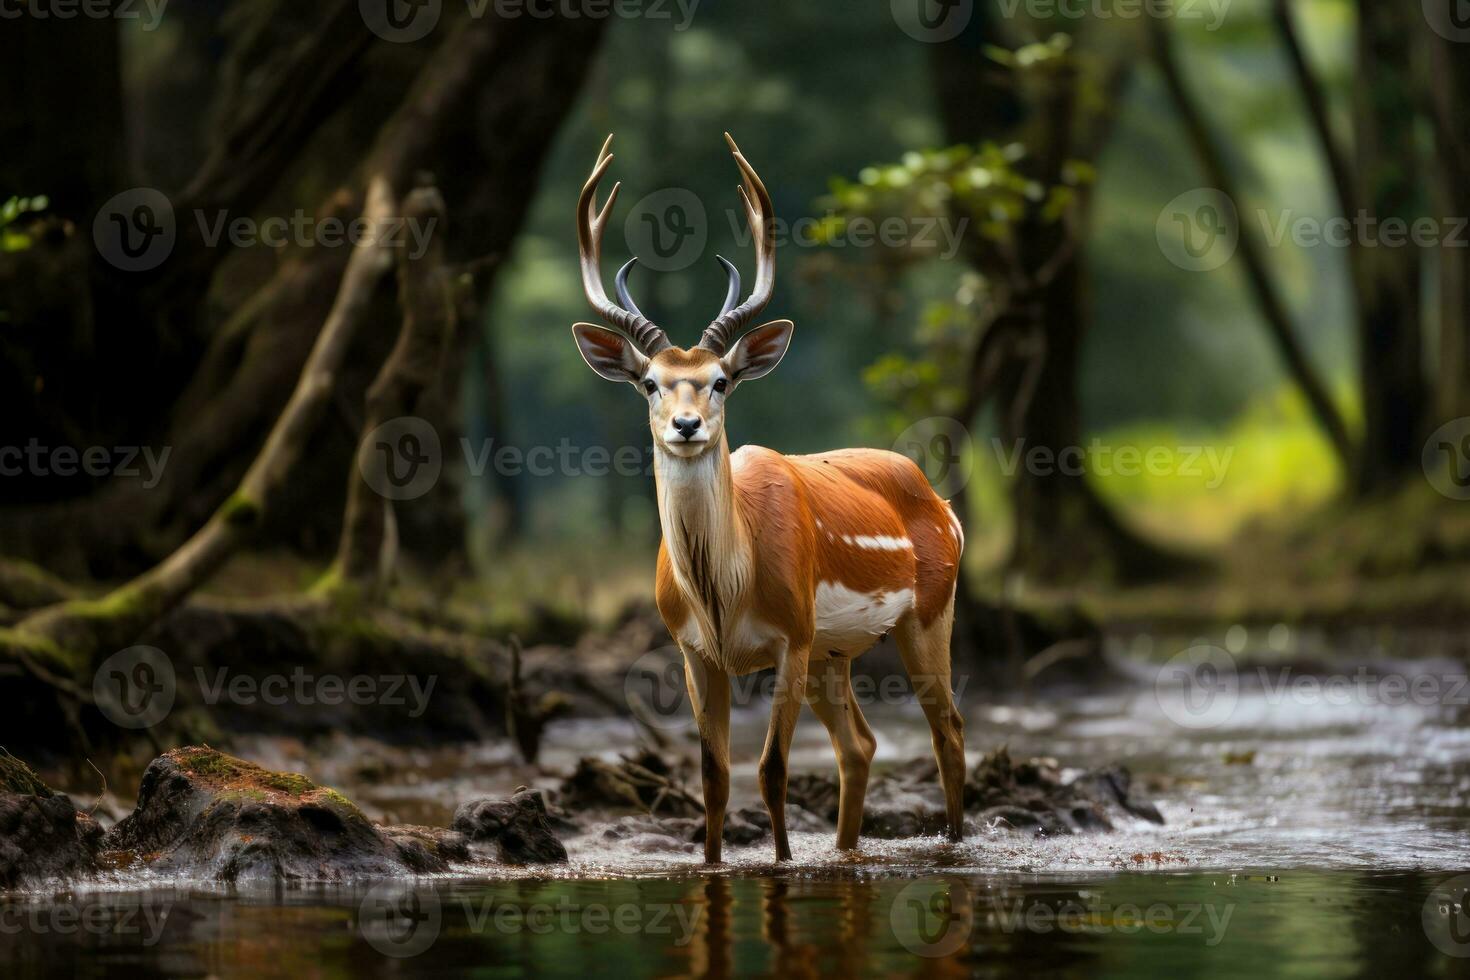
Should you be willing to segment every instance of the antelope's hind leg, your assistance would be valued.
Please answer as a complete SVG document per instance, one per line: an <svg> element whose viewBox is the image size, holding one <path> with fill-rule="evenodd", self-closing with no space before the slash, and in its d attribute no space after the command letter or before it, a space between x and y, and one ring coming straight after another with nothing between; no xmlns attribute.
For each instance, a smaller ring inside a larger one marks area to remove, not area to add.
<svg viewBox="0 0 1470 980"><path fill-rule="evenodd" d="M964 722L954 702L951 689L951 655L950 646L954 607L952 596L946 610L926 626L920 624L916 615L907 616L896 629L896 639L902 658L931 729L931 737L945 795L947 832L951 841L963 839L963 794L965 775Z"/></svg>
<svg viewBox="0 0 1470 980"><path fill-rule="evenodd" d="M709 665L693 651L685 650L685 674L689 697L700 735L702 785L706 819L705 860L707 864L718 864L721 860L723 825L729 794L729 734L731 691L729 676L723 671Z"/></svg>
<svg viewBox="0 0 1470 980"><path fill-rule="evenodd" d="M876 749L876 741L853 695L850 677L851 660L845 657L830 657L811 665L807 692L808 702L827 729L838 761L840 786L837 846L839 850L849 850L857 847L864 810L864 802L871 761Z"/></svg>

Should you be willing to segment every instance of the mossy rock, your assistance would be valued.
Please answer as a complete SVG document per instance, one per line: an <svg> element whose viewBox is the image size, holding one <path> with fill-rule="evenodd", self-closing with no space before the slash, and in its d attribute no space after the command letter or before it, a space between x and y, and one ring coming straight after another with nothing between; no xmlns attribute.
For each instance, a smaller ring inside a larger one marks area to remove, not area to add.
<svg viewBox="0 0 1470 980"><path fill-rule="evenodd" d="M50 798L54 793L27 764L0 747L0 791L44 798Z"/></svg>
<svg viewBox="0 0 1470 980"><path fill-rule="evenodd" d="M102 830L88 815L78 811L66 796L54 792L22 761L0 748L0 889L32 886L82 877L95 871Z"/></svg>
<svg viewBox="0 0 1470 980"><path fill-rule="evenodd" d="M230 785L257 785L263 789L300 796L319 788L307 777L301 773L272 771L207 747L187 747L165 754L176 760L184 770L196 776Z"/></svg>
<svg viewBox="0 0 1470 980"><path fill-rule="evenodd" d="M356 805L332 788L322 787L300 773L276 772L203 746L172 750L150 763L141 783L137 808L107 835L106 849L146 863L150 870L229 882L260 882L332 880L445 871L454 852L429 848L420 840L399 836L372 823Z"/></svg>

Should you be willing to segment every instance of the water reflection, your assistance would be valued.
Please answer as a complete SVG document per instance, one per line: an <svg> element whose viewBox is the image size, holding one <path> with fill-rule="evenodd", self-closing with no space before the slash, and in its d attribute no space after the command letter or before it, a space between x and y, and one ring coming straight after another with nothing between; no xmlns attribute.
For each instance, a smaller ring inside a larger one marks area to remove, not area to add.
<svg viewBox="0 0 1470 980"><path fill-rule="evenodd" d="M200 888L72 892L0 899L0 973L8 977L99 976L124 969L168 977L434 975L449 977L547 975L778 977L1044 974L1067 977L1207 975L1470 976L1470 877L1438 872L1129 873L1066 880L1052 876L946 874L893 878L831 868L823 873L693 875L659 878L399 882L376 886L289 889L242 893Z"/></svg>

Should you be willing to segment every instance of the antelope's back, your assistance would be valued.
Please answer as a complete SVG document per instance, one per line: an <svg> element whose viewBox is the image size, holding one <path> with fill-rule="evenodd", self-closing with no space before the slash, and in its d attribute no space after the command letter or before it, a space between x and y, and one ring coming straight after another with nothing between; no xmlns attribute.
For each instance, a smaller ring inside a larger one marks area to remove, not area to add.
<svg viewBox="0 0 1470 980"><path fill-rule="evenodd" d="M761 449L759 461L742 448L735 463L735 481L770 479L771 456L776 456L802 485L807 505L813 515L818 581L838 584L855 595L870 596L912 589L914 608L921 622L927 625L947 608L954 590L963 543L962 528L949 504L935 493L921 469L910 458L888 451L868 449L843 450L808 456L780 456Z"/></svg>

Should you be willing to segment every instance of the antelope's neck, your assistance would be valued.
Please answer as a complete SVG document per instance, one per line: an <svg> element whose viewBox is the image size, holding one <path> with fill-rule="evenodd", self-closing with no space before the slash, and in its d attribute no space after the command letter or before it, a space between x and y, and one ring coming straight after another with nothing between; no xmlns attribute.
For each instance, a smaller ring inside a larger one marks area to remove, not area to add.
<svg viewBox="0 0 1470 980"><path fill-rule="evenodd" d="M695 608L708 647L720 648L729 615L744 593L751 566L750 537L736 500L728 445L723 435L717 448L690 460L655 449L655 476L661 525L675 580Z"/></svg>

